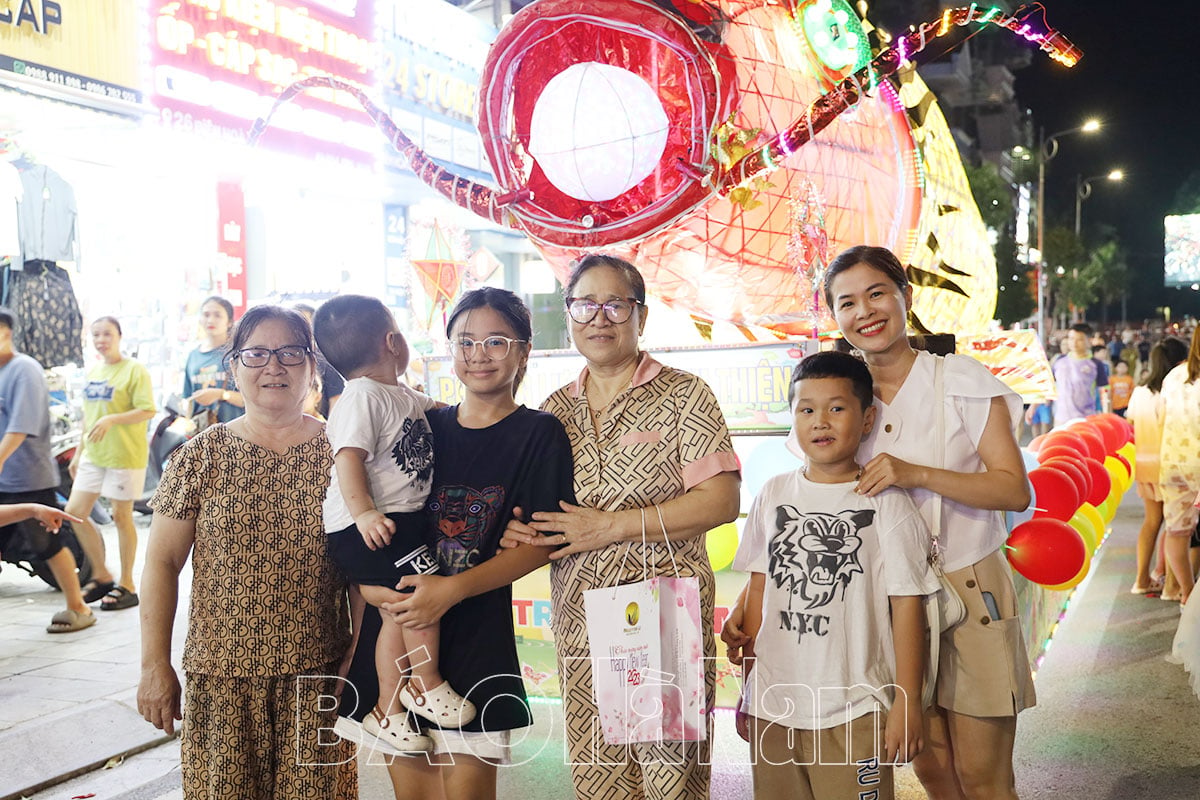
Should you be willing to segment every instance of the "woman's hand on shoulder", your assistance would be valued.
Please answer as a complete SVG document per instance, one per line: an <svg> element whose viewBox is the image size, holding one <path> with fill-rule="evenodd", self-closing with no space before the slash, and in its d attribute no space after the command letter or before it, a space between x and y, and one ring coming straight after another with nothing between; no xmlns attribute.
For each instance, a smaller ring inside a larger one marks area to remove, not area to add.
<svg viewBox="0 0 1200 800"><path fill-rule="evenodd" d="M878 454L864 466L856 488L857 494L873 497L892 485L905 489L912 489L924 486L926 479L926 471L925 467L911 463L887 454Z"/></svg>

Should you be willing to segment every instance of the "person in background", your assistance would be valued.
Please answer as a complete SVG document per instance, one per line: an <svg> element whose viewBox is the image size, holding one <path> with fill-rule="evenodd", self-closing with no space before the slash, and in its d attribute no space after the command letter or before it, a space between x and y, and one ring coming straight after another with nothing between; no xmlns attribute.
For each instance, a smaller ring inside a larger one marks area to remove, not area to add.
<svg viewBox="0 0 1200 800"><path fill-rule="evenodd" d="M1100 389L1107 385L1107 373L1100 362L1092 357L1088 339L1091 329L1083 322L1072 326L1064 340L1064 354L1053 361L1051 365L1056 384L1057 395L1054 404L1054 426L1058 427L1074 419L1083 418L1100 411ZM1040 403L1034 403L1031 409L1035 409Z"/></svg>
<svg viewBox="0 0 1200 800"><path fill-rule="evenodd" d="M638 340L647 321L645 282L634 265L607 254L591 254L576 264L566 285L565 302L571 339L587 363L577 380L553 393L542 406L561 420L573 447L576 505L564 503L560 512L536 512L528 523L519 516L509 523L505 544L527 543L558 548L551 556L552 624L562 685L572 777L578 797L700 798L709 796L711 727L706 741L607 745L597 725L583 591L655 576L697 577L699 581L702 619L714 618L715 580L705 548L705 532L738 516L740 472L723 414L710 388L697 376L663 365L639 348ZM706 710L710 711L715 700L715 643L712 626L705 625L703 635Z"/></svg>
<svg viewBox="0 0 1200 800"><path fill-rule="evenodd" d="M1118 360L1114 363L1113 374L1109 379L1109 397L1112 412L1122 417L1126 417L1126 412L1134 387L1134 381L1129 372L1129 367L1126 362Z"/></svg>
<svg viewBox="0 0 1200 800"><path fill-rule="evenodd" d="M192 402L192 418L205 420L196 426L201 429L214 422L229 422L243 414L244 403L223 350L228 341L234 321L234 310L230 301L218 296L212 296L205 299L201 305L200 314L203 342L187 356L184 373L183 397Z"/></svg>
<svg viewBox="0 0 1200 800"><path fill-rule="evenodd" d="M1179 584L1180 604L1186 604L1194 586L1194 572L1189 557L1190 542L1200 520L1200 510L1196 504L1200 491L1200 326L1193 331L1186 361L1177 365L1164 378L1161 391L1164 409L1160 455L1160 481L1166 530L1164 545L1167 561Z"/></svg>
<svg viewBox="0 0 1200 800"><path fill-rule="evenodd" d="M35 504L57 508L56 489L60 481L59 469L50 451L49 393L43 368L32 358L15 350L13 340L15 317L8 308L0 307L0 504ZM11 521L0 526L0 551L7 547L14 536L24 533L30 548L46 563L63 593L67 608L55 614L46 630L50 633L74 632L91 626L97 620L83 599L73 555L46 526L37 526Z"/></svg>
<svg viewBox="0 0 1200 800"><path fill-rule="evenodd" d="M1149 369L1149 360L1152 344L1149 332L1143 329L1138 336L1136 344L1136 348L1138 361L1138 367L1135 372L1139 374L1138 381L1142 381L1142 373Z"/></svg>
<svg viewBox="0 0 1200 800"><path fill-rule="evenodd" d="M1124 344L1118 332L1114 329L1111 334L1106 346L1108 351L1108 361L1114 366L1121 358L1121 354L1124 348Z"/></svg>
<svg viewBox="0 0 1200 800"><path fill-rule="evenodd" d="M145 366L121 353L122 328L116 317L98 317L91 327L93 345L103 361L88 371L83 401L83 433L69 468L74 483L65 510L83 520L76 528L78 539L93 568L91 580L83 588L85 601L101 600L101 610L120 610L138 606L133 564L137 553L137 531L133 517L133 502L142 496L149 453L146 423L156 412L150 375ZM118 536L121 573L116 583L106 563L103 539L88 516L100 495L109 499Z"/></svg>
<svg viewBox="0 0 1200 800"><path fill-rule="evenodd" d="M1160 487L1160 452L1164 411L1164 399L1161 393L1163 380L1172 369L1187 359L1187 344L1174 337L1167 337L1151 349L1148 370L1141 384L1133 390L1126 415L1133 427L1136 442L1134 472L1136 490L1144 505L1144 515L1136 546L1136 574L1131 594L1162 593L1164 586L1164 577L1167 573L1163 548L1159 548L1160 571L1157 579L1152 577L1150 564L1163 522L1163 499ZM1178 596L1177 585L1172 574L1166 582L1170 595Z"/></svg>
<svg viewBox="0 0 1200 800"><path fill-rule="evenodd" d="M323 419L328 419L333 408L343 392L345 387L345 382L342 375L330 364L318 347L316 352L319 380L319 390L312 410ZM298 303L293 306L312 325L315 312L313 306L303 303Z"/></svg>
<svg viewBox="0 0 1200 800"><path fill-rule="evenodd" d="M143 576L141 615L142 668L136 707L145 719L170 736L181 718L181 770L184 799L269 798L276 800L355 800L358 795L354 750L328 733L336 725L337 676L351 642L343 579L327 554L321 511L333 462L323 423L301 410L316 374L311 330L302 315L278 306L256 306L241 317L228 346L229 362L244 399L245 415L201 431L173 455L151 502L153 514ZM190 557L193 574L182 663L188 688L184 695L171 658L172 629L179 602L179 575Z"/></svg>

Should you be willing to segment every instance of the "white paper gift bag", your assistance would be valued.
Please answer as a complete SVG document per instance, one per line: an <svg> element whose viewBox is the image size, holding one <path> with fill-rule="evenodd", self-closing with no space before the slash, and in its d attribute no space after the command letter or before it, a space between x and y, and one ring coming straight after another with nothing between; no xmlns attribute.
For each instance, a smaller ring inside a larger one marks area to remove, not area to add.
<svg viewBox="0 0 1200 800"><path fill-rule="evenodd" d="M633 583L584 591L584 598L595 698L606 744L660 741L700 741L706 738L706 706L699 584L697 577L652 577Z"/></svg>

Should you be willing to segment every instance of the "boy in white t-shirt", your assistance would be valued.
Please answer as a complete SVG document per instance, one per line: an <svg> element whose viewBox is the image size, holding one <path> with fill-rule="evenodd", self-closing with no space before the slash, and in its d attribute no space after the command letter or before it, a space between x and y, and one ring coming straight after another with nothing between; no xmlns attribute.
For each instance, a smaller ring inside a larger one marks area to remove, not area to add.
<svg viewBox="0 0 1200 800"><path fill-rule="evenodd" d="M424 413L436 403L398 380L408 366L408 348L391 312L377 299L359 295L343 295L325 302L314 316L314 335L322 354L346 380L342 395L330 413L325 429L334 455L331 483L322 509L330 556L373 607L395 599L394 590L404 575L437 573L436 554L427 546L427 519L424 508L432 482L434 460L431 431ZM363 729L400 753L430 751L433 742L414 728L401 706L443 728L458 728L474 719L475 708L443 679L438 668L440 632L438 627L407 628L384 618L375 653L381 703L363 720ZM427 658L408 658L423 649Z"/></svg>
<svg viewBox="0 0 1200 800"><path fill-rule="evenodd" d="M894 796L892 764L910 761L923 746L921 692L926 646L923 596L937 590L938 582L928 563L930 534L906 492L892 487L871 498L856 493L856 451L874 422L871 377L864 362L842 353L822 352L802 360L792 375L793 440L807 456L807 466L769 479L751 506L733 567L751 573L744 600L745 631L724 632L731 661L745 663L745 679L739 732L750 740L756 798L890 799Z"/></svg>

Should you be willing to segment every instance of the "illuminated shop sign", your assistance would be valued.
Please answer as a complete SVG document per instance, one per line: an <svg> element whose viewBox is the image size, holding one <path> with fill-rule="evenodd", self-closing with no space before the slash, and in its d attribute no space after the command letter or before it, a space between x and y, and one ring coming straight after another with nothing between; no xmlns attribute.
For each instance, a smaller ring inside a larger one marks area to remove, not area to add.
<svg viewBox="0 0 1200 800"><path fill-rule="evenodd" d="M171 128L243 141L252 121L268 112L274 98L292 82L313 75L330 75L363 87L372 85L379 58L373 35L373 0L350 2L304 2L292 0L151 0L150 44L155 106L161 109L161 121ZM307 91L280 109L262 140L263 146L309 154L318 153L368 162L383 140L366 119L358 103L343 91Z"/></svg>
<svg viewBox="0 0 1200 800"><path fill-rule="evenodd" d="M383 40L378 82L385 100L398 124L436 160L484 173L490 172L480 148L475 122L480 70L496 31L469 14L438 0L405 0L394 5L391 18L381 20ZM405 168L399 160L393 160L396 165Z"/></svg>
<svg viewBox="0 0 1200 800"><path fill-rule="evenodd" d="M0 72L7 72L48 85L131 103L140 102L138 57L138 8L127 0L0 0Z"/></svg>
<svg viewBox="0 0 1200 800"><path fill-rule="evenodd" d="M381 75L386 82L384 88L394 102L407 106L413 110L419 109L466 123L473 126L479 76L479 72L438 53L431 53L404 39L395 39L388 42L384 54Z"/></svg>

